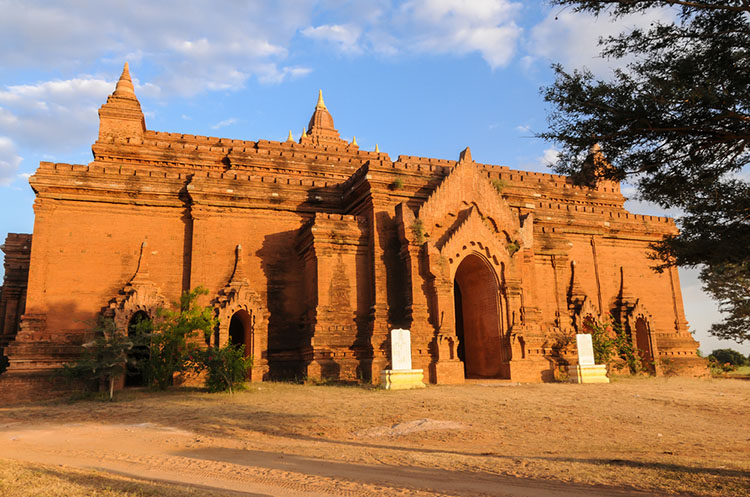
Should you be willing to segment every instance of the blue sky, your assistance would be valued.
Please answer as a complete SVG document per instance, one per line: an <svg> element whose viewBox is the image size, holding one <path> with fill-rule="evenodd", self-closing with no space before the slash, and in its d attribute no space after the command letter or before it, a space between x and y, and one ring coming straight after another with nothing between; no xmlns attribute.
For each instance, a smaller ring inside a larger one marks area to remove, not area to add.
<svg viewBox="0 0 750 497"><path fill-rule="evenodd" d="M532 137L545 128L545 107L538 89L552 81L549 65L554 61L571 68L585 65L604 77L617 63L598 57L597 38L674 15L668 10L654 11L645 16L611 22L552 7L543 2L500 0L360 0L201 1L197 0L127 1L0 1L0 193L0 238L8 232L32 232L34 196L26 180L42 160L88 164L98 127L97 109L111 92L124 62L128 61L149 129L233 138L284 140L291 129L296 139L308 121L320 87L342 138L356 137L361 149L373 149L376 144L393 159L401 154L453 159L468 144L476 161L544 172L555 158L555 146ZM694 271L681 271L686 313L704 352L727 345L750 353L750 344L719 343L705 332L718 315L717 307L701 290ZM627 205L634 213L661 214L659 208L631 200Z"/></svg>

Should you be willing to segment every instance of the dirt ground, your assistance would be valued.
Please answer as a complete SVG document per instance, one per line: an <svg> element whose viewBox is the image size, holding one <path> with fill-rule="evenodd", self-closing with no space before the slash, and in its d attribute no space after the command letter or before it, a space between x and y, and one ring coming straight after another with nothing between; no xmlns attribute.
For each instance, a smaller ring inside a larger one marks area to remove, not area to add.
<svg viewBox="0 0 750 497"><path fill-rule="evenodd" d="M459 386L432 386L421 390L392 392L360 387L274 383L252 384L247 391L232 395L181 389L165 393L124 391L116 402L44 403L0 409L0 458L25 462L27 467L56 467L73 471L90 470L153 482L172 482L206 491L230 491L253 496L482 496L590 496L683 495L750 496L750 381L725 379L621 378L608 385L476 383ZM0 495L29 495L30 482L20 483L0 471Z"/></svg>

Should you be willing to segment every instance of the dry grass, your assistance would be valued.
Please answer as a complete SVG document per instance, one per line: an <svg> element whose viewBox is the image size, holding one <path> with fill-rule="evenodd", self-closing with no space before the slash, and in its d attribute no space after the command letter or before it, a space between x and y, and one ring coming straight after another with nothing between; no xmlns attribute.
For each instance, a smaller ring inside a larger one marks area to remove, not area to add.
<svg viewBox="0 0 750 497"><path fill-rule="evenodd" d="M432 387L417 391L391 392L357 387L296 385L280 383L253 384L248 391L231 396L179 389L169 393L124 392L116 402L84 401L0 409L0 423L152 423L196 432L202 440L202 446L251 451L269 451L365 466L395 465L442 471L508 475L712 496L750 496L750 417L746 416L750 398L750 381L718 379L652 378L621 378L608 385L535 384L515 386L464 385ZM391 436L379 428L421 419L459 423L464 429L422 431Z"/></svg>
<svg viewBox="0 0 750 497"><path fill-rule="evenodd" d="M95 471L83 471L65 467L24 463L7 460L0 460L0 494L4 497L167 497L227 497L236 496L236 493L217 493L197 488L139 481L124 477Z"/></svg>

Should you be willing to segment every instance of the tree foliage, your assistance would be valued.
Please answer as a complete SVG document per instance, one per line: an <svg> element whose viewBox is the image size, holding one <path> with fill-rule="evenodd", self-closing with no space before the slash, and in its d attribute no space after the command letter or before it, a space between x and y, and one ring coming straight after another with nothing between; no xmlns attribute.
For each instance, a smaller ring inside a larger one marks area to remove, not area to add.
<svg viewBox="0 0 750 497"><path fill-rule="evenodd" d="M216 323L211 308L198 305L197 296L207 294L207 290L199 288L183 293L174 310L162 308L158 310L155 320L144 320L138 323L136 336L149 347L149 353L139 365L148 384L152 389L163 390L171 385L174 375L188 370L190 366L189 355L199 353L200 331L205 335L211 335Z"/></svg>
<svg viewBox="0 0 750 497"><path fill-rule="evenodd" d="M704 289L712 295L719 303L719 309L725 316L725 321L711 325L710 333L720 338L734 340L740 343L750 339L750 259L741 263L733 264L729 263L713 265L702 270L701 277L704 283Z"/></svg>
<svg viewBox="0 0 750 497"><path fill-rule="evenodd" d="M112 319L101 317L94 329L95 336L94 340L83 344L83 354L76 362L64 364L61 373L70 380L82 380L88 382L95 381L99 382L103 381L108 384L109 400L113 400L114 386L116 379L124 374L126 365L128 359L127 355L133 344L126 334L117 329Z"/></svg>
<svg viewBox="0 0 750 497"><path fill-rule="evenodd" d="M622 60L624 68L615 70L609 79L601 79L585 68L568 71L559 65L554 66L556 81L542 91L546 101L552 104L548 131L538 136L558 142L562 149L557 171L572 176L578 184L592 185L601 179L633 182L641 199L683 212L677 220L681 231L654 245L660 269L670 265L705 266L701 276L709 292L721 298L722 308L727 314L726 322L711 329L722 337L733 337L732 328L746 339L750 331L747 301L750 296L747 280L750 239L750 182L746 179L750 160L750 3L745 0L704 0L688 1L666 0L552 0L554 4L616 19L661 7L673 15L673 22L655 22L645 29L636 28L601 40L602 57ZM598 143L604 160L597 163L588 152ZM724 289L731 287L739 300L728 301Z"/></svg>

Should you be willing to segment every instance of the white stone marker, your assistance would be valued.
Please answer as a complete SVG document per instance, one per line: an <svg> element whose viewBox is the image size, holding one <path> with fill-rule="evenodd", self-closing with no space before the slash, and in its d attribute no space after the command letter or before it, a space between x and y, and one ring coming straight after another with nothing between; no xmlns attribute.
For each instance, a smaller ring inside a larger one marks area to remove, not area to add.
<svg viewBox="0 0 750 497"><path fill-rule="evenodd" d="M412 357L411 350L410 331L405 329L393 329L390 334L391 340L391 369L386 369L381 372L381 387L388 390L397 390L417 388L424 388L422 369L412 369Z"/></svg>
<svg viewBox="0 0 750 497"><path fill-rule="evenodd" d="M568 365L569 380L574 383L609 383L609 379L607 376L607 365L595 365L592 337L590 334L576 334L576 342L578 354L578 365Z"/></svg>
<svg viewBox="0 0 750 497"><path fill-rule="evenodd" d="M412 370L412 361L410 337L410 331L406 329L393 329L391 332L391 362L392 370Z"/></svg>
<svg viewBox="0 0 750 497"><path fill-rule="evenodd" d="M578 364L582 366L588 366L595 365L594 354L592 342L592 336L589 334L576 334L576 340L578 355Z"/></svg>

